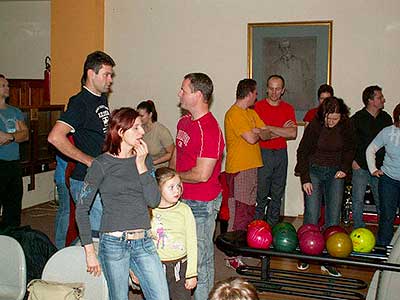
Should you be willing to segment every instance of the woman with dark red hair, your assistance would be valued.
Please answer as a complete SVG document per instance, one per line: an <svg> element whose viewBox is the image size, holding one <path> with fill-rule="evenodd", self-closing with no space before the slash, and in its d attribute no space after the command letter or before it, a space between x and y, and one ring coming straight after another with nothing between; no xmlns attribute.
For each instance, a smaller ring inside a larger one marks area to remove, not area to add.
<svg viewBox="0 0 400 300"><path fill-rule="evenodd" d="M381 130L368 147L366 151L366 156L369 170L372 175L379 177L379 181L378 188L380 200L380 206L381 213L379 217L379 223L377 240L377 244L384 246L389 245L393 236L393 223L396 216L397 209L400 207L400 116L400 104L398 104L393 111L394 124ZM381 169L377 169L375 162L376 151L385 146L385 154L383 164Z"/></svg>
<svg viewBox="0 0 400 300"><path fill-rule="evenodd" d="M349 109L342 99L334 97L328 97L320 105L316 116L312 121L305 129L304 134L297 150L297 164L294 172L300 175L302 187L305 193L304 224L318 224L318 220L320 215L320 209L322 198L325 198L325 228L331 226L340 224L340 217L343 197L344 185L344 179L350 172L355 151L353 130L349 118ZM338 277L342 275L334 266L325 264L321 266L321 270L332 276ZM303 271L310 266L304 262L299 262L298 269Z"/></svg>
<svg viewBox="0 0 400 300"><path fill-rule="evenodd" d="M128 288L129 268L133 271L138 278L143 292L146 299L161 299L169 300L166 278L157 252L151 236L148 207L157 207L160 201L160 195L157 183L154 176L153 167L146 143L142 140L144 132L139 114L133 108L122 108L112 112L104 147L104 153L95 159L88 170L76 209L76 217L79 228L81 241L86 253L87 271L98 277L103 269L108 286L110 300L128 300ZM101 193L103 205L103 214L101 222L99 252L100 264L95 253L92 239L90 223L88 214L97 191Z"/></svg>

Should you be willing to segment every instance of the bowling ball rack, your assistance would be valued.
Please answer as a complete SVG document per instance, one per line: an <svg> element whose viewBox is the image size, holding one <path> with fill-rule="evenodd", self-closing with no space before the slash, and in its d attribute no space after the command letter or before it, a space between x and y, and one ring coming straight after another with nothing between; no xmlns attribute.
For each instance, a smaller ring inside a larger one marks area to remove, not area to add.
<svg viewBox="0 0 400 300"><path fill-rule="evenodd" d="M237 269L236 272L241 275L246 276L246 280L252 283L259 291L275 293L307 298L308 299L342 300L365 299L365 296L358 291L368 288L368 284L362 280L348 277L333 277L328 275L318 274L308 272L273 269L270 265L273 257L291 258L292 259L320 263L320 264L327 263L338 265L347 265L355 267L375 268L381 270L400 272L400 264L386 263L390 249L376 247L372 253L357 253L353 252L348 258L333 258L325 251L321 256L304 255L298 249L292 253L278 252L271 247L268 250L251 248L247 246L245 231L225 232L216 238L216 244L219 249L229 256L235 256L240 255L260 259L262 266L244 266Z"/></svg>

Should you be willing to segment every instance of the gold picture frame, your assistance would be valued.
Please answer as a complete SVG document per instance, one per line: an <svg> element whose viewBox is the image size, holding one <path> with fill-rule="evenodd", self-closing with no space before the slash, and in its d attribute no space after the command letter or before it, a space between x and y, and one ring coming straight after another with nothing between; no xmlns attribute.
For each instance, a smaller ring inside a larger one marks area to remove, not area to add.
<svg viewBox="0 0 400 300"><path fill-rule="evenodd" d="M266 80L270 75L278 74L284 77L286 90L282 98L294 106L297 121L301 124L305 113L310 109L318 105L317 92L319 86L324 83L331 84L332 36L333 20L326 21L288 22L266 23L248 23L248 76L258 82L259 99L266 97Z"/></svg>

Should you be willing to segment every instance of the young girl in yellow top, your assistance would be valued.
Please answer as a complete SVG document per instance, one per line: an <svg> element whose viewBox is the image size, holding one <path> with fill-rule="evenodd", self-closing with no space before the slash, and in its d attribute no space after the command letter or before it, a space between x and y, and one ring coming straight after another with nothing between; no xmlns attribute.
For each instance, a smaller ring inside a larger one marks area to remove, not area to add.
<svg viewBox="0 0 400 300"><path fill-rule="evenodd" d="M153 235L156 236L155 244L166 274L171 300L178 300L191 299L191 289L195 288L197 284L197 244L195 220L190 207L184 203L179 201L183 191L181 179L174 170L164 167L156 170L156 178L159 185L161 196L159 207L152 210L152 227Z"/></svg>

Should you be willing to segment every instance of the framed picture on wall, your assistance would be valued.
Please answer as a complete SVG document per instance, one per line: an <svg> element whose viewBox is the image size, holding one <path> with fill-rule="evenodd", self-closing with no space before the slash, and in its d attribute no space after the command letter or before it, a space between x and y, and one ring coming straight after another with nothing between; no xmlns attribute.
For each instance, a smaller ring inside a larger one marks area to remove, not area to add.
<svg viewBox="0 0 400 300"><path fill-rule="evenodd" d="M324 83L330 84L331 78L332 21L314 21L310 22L248 23L248 75L258 82L259 99L267 97L266 80L270 75L279 74L285 79L285 93L282 98L295 107L296 117L300 124L306 112L310 109L318 105L317 92L320 85Z"/></svg>

